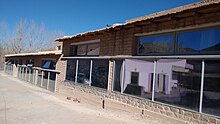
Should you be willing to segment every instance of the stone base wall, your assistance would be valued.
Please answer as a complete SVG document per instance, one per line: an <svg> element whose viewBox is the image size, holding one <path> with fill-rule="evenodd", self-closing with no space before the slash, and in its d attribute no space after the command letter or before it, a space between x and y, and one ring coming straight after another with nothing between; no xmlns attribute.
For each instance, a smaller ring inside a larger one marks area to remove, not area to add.
<svg viewBox="0 0 220 124"><path fill-rule="evenodd" d="M170 117L177 118L175 119L180 119L189 123L202 124L210 124L208 123L215 124L220 124L220 118L202 113L197 112L178 107L173 106L157 102L154 102L150 100L145 99L132 96L131 95L123 94L116 92L106 92L108 91L100 88L92 87L87 85L77 84L73 84L75 83L65 81L65 82L60 83L60 88L63 86L67 87L86 93L99 96L104 98L112 100L125 104L142 109L144 110L153 112Z"/></svg>
<svg viewBox="0 0 220 124"><path fill-rule="evenodd" d="M56 70L61 72L61 73L57 75L57 79L55 80L57 80L56 84L56 88L55 91L58 92L59 92L59 86L62 81L65 80L66 75L65 77L66 72L65 74L66 70L67 62L66 60L61 60L62 56L63 57L62 55L56 65Z"/></svg>

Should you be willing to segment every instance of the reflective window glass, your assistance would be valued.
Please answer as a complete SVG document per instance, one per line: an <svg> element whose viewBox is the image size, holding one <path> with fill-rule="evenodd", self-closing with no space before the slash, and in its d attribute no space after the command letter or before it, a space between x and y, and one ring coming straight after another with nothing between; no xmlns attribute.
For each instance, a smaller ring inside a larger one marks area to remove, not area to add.
<svg viewBox="0 0 220 124"><path fill-rule="evenodd" d="M66 80L75 81L75 77L76 67L76 61L78 60L67 60L67 65L66 76Z"/></svg>
<svg viewBox="0 0 220 124"><path fill-rule="evenodd" d="M101 44L89 44L87 50L87 55L99 55L100 45Z"/></svg>
<svg viewBox="0 0 220 124"><path fill-rule="evenodd" d="M91 85L97 87L107 89L108 81L109 65L109 60L105 59L107 60L101 59L101 60L99 59L97 60L93 60L92 79Z"/></svg>
<svg viewBox="0 0 220 124"><path fill-rule="evenodd" d="M86 60L88 59L82 60L80 58L78 65L77 81L77 83L87 84L88 85L89 84L90 70L90 66L91 60Z"/></svg>
<svg viewBox="0 0 220 124"><path fill-rule="evenodd" d="M202 112L215 115L220 116L220 60L206 60L205 62L205 66L204 83L203 101L203 105Z"/></svg>
<svg viewBox="0 0 220 124"><path fill-rule="evenodd" d="M139 49L138 54L146 54L163 53L173 53L174 51L174 34L170 33L172 34L159 35L155 36L143 37L139 38Z"/></svg>
<svg viewBox="0 0 220 124"><path fill-rule="evenodd" d="M142 59L125 59L125 66L124 77L124 81L122 84L123 93L132 95L137 96L144 98L151 99L152 95L153 74L154 62L154 60Z"/></svg>
<svg viewBox="0 0 220 124"><path fill-rule="evenodd" d="M179 33L177 37L178 37L178 48L177 48L179 53L187 53L191 54L196 53L204 53L211 52L220 51L220 29L204 29L206 30L191 31L187 32L183 32Z"/></svg>
<svg viewBox="0 0 220 124"><path fill-rule="evenodd" d="M87 45L78 45L77 48L77 55L86 55L86 53Z"/></svg>
<svg viewBox="0 0 220 124"><path fill-rule="evenodd" d="M122 81L122 70L123 60L115 60L115 64L114 67L115 65L114 74L114 78L113 91L116 91L121 92L121 87L122 83L121 85Z"/></svg>
<svg viewBox="0 0 220 124"><path fill-rule="evenodd" d="M199 60L174 59L173 59L161 59L157 61L156 75L155 86L155 101L163 102L166 103L190 109L197 110L198 112L199 105L201 77L201 61Z"/></svg>

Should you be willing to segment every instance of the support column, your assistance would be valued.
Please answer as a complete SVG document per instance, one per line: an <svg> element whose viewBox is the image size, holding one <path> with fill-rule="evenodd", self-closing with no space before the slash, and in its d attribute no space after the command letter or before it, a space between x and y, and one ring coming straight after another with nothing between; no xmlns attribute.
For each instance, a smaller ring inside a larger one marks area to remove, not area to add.
<svg viewBox="0 0 220 124"><path fill-rule="evenodd" d="M157 65L157 61L155 59L154 64L154 69L153 76L153 80L152 93L152 101L154 101L155 94L155 90L156 76L156 71Z"/></svg>
<svg viewBox="0 0 220 124"><path fill-rule="evenodd" d="M64 60L60 59L64 56L62 55L59 59L56 65L56 70L60 72L59 74L56 74L56 79L55 88L55 92L59 92L59 86L66 78L66 72L67 64L67 60Z"/></svg>
<svg viewBox="0 0 220 124"><path fill-rule="evenodd" d="M36 68L35 73L35 85L37 85L38 79L38 70Z"/></svg>
<svg viewBox="0 0 220 124"><path fill-rule="evenodd" d="M113 79L114 71L113 73L114 67L114 61L113 60L109 60L109 67L108 80L108 84L107 91L110 92L112 91Z"/></svg>
<svg viewBox="0 0 220 124"><path fill-rule="evenodd" d="M77 59L76 63L76 67L75 78L75 83L77 83L78 70L78 64L79 60Z"/></svg>
<svg viewBox="0 0 220 124"><path fill-rule="evenodd" d="M4 72L6 72L6 61L4 64Z"/></svg>
<svg viewBox="0 0 220 124"><path fill-rule="evenodd" d="M89 82L89 86L91 86L92 80L92 72L93 60L91 60L90 65L90 73Z"/></svg>
<svg viewBox="0 0 220 124"><path fill-rule="evenodd" d="M44 71L42 71L41 74L41 85L39 86L43 87L43 83L44 75Z"/></svg>
<svg viewBox="0 0 220 124"><path fill-rule="evenodd" d="M47 83L47 89L49 89L49 88L50 82L49 84L50 80L50 72L48 72ZM56 75L57 75L57 74L56 73ZM56 78L57 78L57 77L56 76Z"/></svg>
<svg viewBox="0 0 220 124"><path fill-rule="evenodd" d="M15 64L13 64L13 77L17 78L18 76L18 66L17 68Z"/></svg>
<svg viewBox="0 0 220 124"><path fill-rule="evenodd" d="M205 62L203 59L202 64L202 68L201 77L201 81L200 94L200 101L199 108L199 112L202 113L202 109L203 97L204 84L204 80L205 66Z"/></svg>
<svg viewBox="0 0 220 124"><path fill-rule="evenodd" d="M124 84L125 70L125 60L123 60L122 69L122 74L121 87L121 94L123 94L124 90Z"/></svg>

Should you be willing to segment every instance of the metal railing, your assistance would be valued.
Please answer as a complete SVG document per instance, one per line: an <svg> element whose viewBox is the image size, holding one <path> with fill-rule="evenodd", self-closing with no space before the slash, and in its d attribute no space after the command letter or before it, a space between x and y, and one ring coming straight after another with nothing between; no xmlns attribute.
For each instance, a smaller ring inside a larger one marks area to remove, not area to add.
<svg viewBox="0 0 220 124"><path fill-rule="evenodd" d="M5 73L10 74L8 75L13 75L13 64L7 64L9 63L5 64L4 69Z"/></svg>
<svg viewBox="0 0 220 124"><path fill-rule="evenodd" d="M44 69L36 67L30 67L22 65L19 65L17 66L18 70L17 77L20 79L35 85L42 88L46 89L50 91L55 92L56 90L57 74L61 73L55 70Z"/></svg>

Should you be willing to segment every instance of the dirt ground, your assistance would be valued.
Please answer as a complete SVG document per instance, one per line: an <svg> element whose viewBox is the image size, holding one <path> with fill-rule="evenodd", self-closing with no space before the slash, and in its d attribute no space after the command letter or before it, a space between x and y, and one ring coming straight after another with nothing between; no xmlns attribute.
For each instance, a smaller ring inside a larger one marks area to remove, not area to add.
<svg viewBox="0 0 220 124"><path fill-rule="evenodd" d="M176 123L177 124L186 123L181 121L159 115L155 113L144 111L143 114L141 109L136 108L105 99L105 106L103 110L102 105L102 98L75 90L65 87L58 93L53 93L37 87L31 84L24 82L0 72L0 124L64 124L87 124L85 123L94 124L172 124Z"/></svg>

